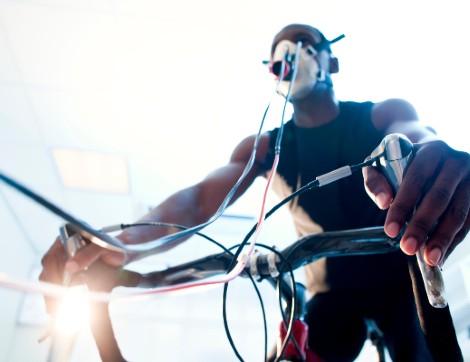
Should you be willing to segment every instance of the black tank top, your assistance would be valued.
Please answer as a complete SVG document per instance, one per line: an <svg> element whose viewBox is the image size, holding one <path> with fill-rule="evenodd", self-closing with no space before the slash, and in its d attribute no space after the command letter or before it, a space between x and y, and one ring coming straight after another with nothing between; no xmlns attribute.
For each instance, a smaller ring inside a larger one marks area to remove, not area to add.
<svg viewBox="0 0 470 362"><path fill-rule="evenodd" d="M292 120L285 124L277 173L273 186L276 193L283 199L299 188L321 175L343 166L361 163L379 144L384 136L371 123L371 114L372 102L339 102L340 111L338 117L328 124L313 128L298 128ZM357 171L352 176L322 187L305 192L288 204L299 236L316 232L358 228L383 225L385 218L385 212L379 209L366 193L364 188L362 173ZM306 266L307 286L312 293L337 290L374 288L401 283L409 283L406 260L402 252L398 251L390 254L325 258L320 259ZM276 139L279 129L271 130L271 143L268 164L272 164Z"/></svg>

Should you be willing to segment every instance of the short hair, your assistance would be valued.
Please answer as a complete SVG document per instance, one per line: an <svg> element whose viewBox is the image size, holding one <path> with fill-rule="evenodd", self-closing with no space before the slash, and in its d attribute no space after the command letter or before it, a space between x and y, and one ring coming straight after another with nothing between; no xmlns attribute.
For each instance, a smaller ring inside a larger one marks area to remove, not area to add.
<svg viewBox="0 0 470 362"><path fill-rule="evenodd" d="M276 40L280 33L291 27L302 27L310 31L314 31L318 34L320 38L320 42L312 45L310 41L308 42L318 53L324 50L332 54L330 45L338 41L344 37L344 34L337 37L332 40L328 40L320 30L310 25L306 24L293 23L286 26L278 32L274 38L271 49L271 54L273 54L278 43ZM303 39L298 39L301 40Z"/></svg>

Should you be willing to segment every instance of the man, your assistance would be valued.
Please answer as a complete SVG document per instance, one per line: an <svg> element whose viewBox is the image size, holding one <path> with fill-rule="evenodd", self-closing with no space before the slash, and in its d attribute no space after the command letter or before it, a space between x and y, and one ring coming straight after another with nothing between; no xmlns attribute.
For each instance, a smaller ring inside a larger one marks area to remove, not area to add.
<svg viewBox="0 0 470 362"><path fill-rule="evenodd" d="M456 246L468 234L470 195L470 158L467 153L455 151L438 138L433 131L419 124L414 106L403 100L391 99L378 103L340 102L335 97L331 75L339 71L338 60L332 54L329 41L316 28L301 24L291 24L282 29L274 38L271 54L272 71L277 74L278 92L288 98L293 107L293 117L282 130L282 143L276 142L280 129L275 129L261 135L253 166L236 192L231 204L248 189L257 176L267 176L276 154L280 149L280 157L274 184L275 191L283 198L320 175L342 166L361 163L375 148L386 134L403 133L414 143L416 151L396 197L384 176L370 166L364 170L364 179L358 174L297 197L289 205L299 235L315 232L383 225L391 237L397 236L406 222L407 227L401 241L401 251L385 255L323 258L306 267L308 287L313 296L308 305L309 345L316 354L328 361L351 361L358 355L366 337L365 318L373 319L384 334L389 352L394 360L425 361L430 359L418 322L404 253L411 255L426 241L425 259L431 265L441 265ZM170 196L140 220L175 223L187 226L199 225L210 219L243 172L252 152L255 136L250 136L240 142L233 152L228 164L212 172L200 182ZM125 263L124 256L91 244L82 249L67 262L61 243L57 241L43 258L44 268L40 278L45 281L61 283L63 271L77 274L99 259L117 268ZM154 240L171 231L160 228L130 228L118 236L124 242L130 244ZM298 60L296 69L286 69L294 62L278 62L285 58ZM163 247L162 251L181 242L177 240Z"/></svg>

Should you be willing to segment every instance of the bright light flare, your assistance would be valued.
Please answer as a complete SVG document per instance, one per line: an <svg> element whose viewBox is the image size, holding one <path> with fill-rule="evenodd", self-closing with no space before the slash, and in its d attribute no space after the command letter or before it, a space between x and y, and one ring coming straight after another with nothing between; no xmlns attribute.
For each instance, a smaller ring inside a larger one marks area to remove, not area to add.
<svg viewBox="0 0 470 362"><path fill-rule="evenodd" d="M90 307L87 295L88 290L86 286L75 286L68 289L70 290L66 293L59 303L56 315L55 316L55 323L54 325L57 332L72 334L84 329L89 325Z"/></svg>

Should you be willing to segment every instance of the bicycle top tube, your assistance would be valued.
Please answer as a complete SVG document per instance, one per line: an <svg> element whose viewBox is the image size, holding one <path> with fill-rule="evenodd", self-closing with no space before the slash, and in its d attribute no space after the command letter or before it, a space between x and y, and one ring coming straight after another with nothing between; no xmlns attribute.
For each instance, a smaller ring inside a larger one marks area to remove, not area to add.
<svg viewBox="0 0 470 362"><path fill-rule="evenodd" d="M322 257L330 257L350 255L360 255L389 253L399 250L399 238L390 238L385 233L383 227L364 228L320 233L308 235L299 239L288 247L279 252L286 259L286 263L276 256L275 261L275 268L282 273L290 269L296 269ZM127 270L123 275L123 279L127 278L129 273L133 274L133 280L139 280L135 286L146 288L154 288L196 282L222 274L227 273L233 258L232 254L228 252L211 255L162 270L143 274ZM245 270L252 274L256 274L258 280L273 276L273 265L269 254L255 253L247 265Z"/></svg>

